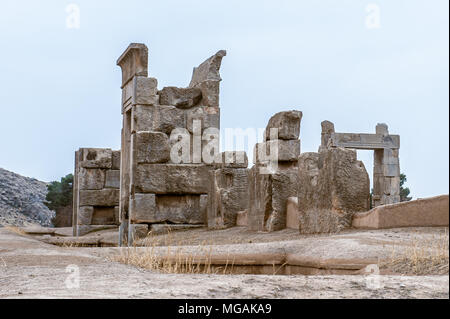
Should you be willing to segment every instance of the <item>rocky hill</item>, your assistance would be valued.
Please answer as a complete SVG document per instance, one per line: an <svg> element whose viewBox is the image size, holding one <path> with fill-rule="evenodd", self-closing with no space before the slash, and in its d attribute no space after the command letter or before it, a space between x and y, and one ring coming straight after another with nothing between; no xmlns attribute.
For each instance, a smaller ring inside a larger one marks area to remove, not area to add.
<svg viewBox="0 0 450 319"><path fill-rule="evenodd" d="M51 226L51 221L55 213L51 211L43 204L47 191L46 183L32 178L25 177L15 173L0 168L0 226L11 225L20 226L34 224L39 224L43 226Z"/></svg>

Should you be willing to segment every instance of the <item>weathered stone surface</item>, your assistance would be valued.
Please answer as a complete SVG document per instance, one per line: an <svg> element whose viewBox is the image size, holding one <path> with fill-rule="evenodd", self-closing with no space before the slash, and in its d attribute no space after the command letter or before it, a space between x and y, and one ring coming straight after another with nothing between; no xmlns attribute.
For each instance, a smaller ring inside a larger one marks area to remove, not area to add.
<svg viewBox="0 0 450 319"><path fill-rule="evenodd" d="M236 226L248 226L248 210L244 210L246 211L241 211L236 214L237 215L236 220Z"/></svg>
<svg viewBox="0 0 450 319"><path fill-rule="evenodd" d="M132 104L134 105L138 104L143 105L155 105L159 104L159 98L157 88L157 78L151 78L140 76L135 76L133 80L133 85Z"/></svg>
<svg viewBox="0 0 450 319"><path fill-rule="evenodd" d="M200 123L202 133L205 129L213 127L216 128L220 128L220 112L216 109L211 107L207 108L200 106L186 111L186 127L189 132L192 133L194 132L193 128L193 124L195 120L200 121L196 123Z"/></svg>
<svg viewBox="0 0 450 319"><path fill-rule="evenodd" d="M331 134L335 132L334 124L332 122L328 121L324 121L322 122L321 123L321 130L322 128L321 135L321 146L319 147L319 151L323 150L321 149L326 149L328 148L328 144L331 138Z"/></svg>
<svg viewBox="0 0 450 319"><path fill-rule="evenodd" d="M192 78L189 87L193 88L194 87L201 89L202 93L202 99L201 104L210 107L219 107L219 94L221 77L219 72L221 64L222 59L226 54L226 50L220 50L214 55L209 58L197 67L194 68Z"/></svg>
<svg viewBox="0 0 450 319"><path fill-rule="evenodd" d="M342 147L360 149L368 149L372 150L377 149L384 149L388 148L393 149L398 149L400 146L400 137L397 135L389 135L385 136L380 134L349 133L348 133L331 133L330 143L332 147Z"/></svg>
<svg viewBox="0 0 450 319"><path fill-rule="evenodd" d="M300 140L268 140L268 141L260 143L255 144L254 153L254 159L256 159L256 163L264 163L270 160L274 160L280 162L288 161L287 162L297 161L300 154Z"/></svg>
<svg viewBox="0 0 450 319"><path fill-rule="evenodd" d="M164 105L172 105L182 109L187 109L192 107L196 105L201 101L202 97L202 91L198 88L185 88L169 87L165 87L160 91L158 92L160 97L159 104Z"/></svg>
<svg viewBox="0 0 450 319"><path fill-rule="evenodd" d="M139 164L136 168L135 184L136 192L162 194L204 194L208 193L208 173L211 167L199 164Z"/></svg>
<svg viewBox="0 0 450 319"><path fill-rule="evenodd" d="M78 217L77 222L78 220L78 225L91 225L94 211L94 207L92 206L80 206L78 210Z"/></svg>
<svg viewBox="0 0 450 319"><path fill-rule="evenodd" d="M112 149L90 148L83 148L81 156L80 167L87 168L112 168Z"/></svg>
<svg viewBox="0 0 450 319"><path fill-rule="evenodd" d="M131 246L134 241L135 240L147 237L147 236L149 232L149 226L145 224L130 224L128 228L129 247L130 246Z"/></svg>
<svg viewBox="0 0 450 319"><path fill-rule="evenodd" d="M286 214L287 200L289 197L296 196L297 190L297 168L293 167L284 169L280 169L272 174L261 174L260 167L256 164L250 171L249 183L250 185L250 205L248 217L248 223L249 229L259 231L273 231L286 228Z"/></svg>
<svg viewBox="0 0 450 319"><path fill-rule="evenodd" d="M80 168L78 173L79 183L79 188L87 190L99 190L105 187L105 169L89 168Z"/></svg>
<svg viewBox="0 0 450 319"><path fill-rule="evenodd" d="M157 221L155 217L157 212L156 205L156 194L146 194L136 193L130 201L130 219L132 223L154 222Z"/></svg>
<svg viewBox="0 0 450 319"><path fill-rule="evenodd" d="M135 76L142 76L147 77L148 59L148 49L145 44L135 43L131 43L117 61L117 65L121 66L122 72L122 87L128 82Z"/></svg>
<svg viewBox="0 0 450 319"><path fill-rule="evenodd" d="M162 132L170 136L171 132L176 128L186 128L186 115L184 110L176 108L175 106L160 105L158 106L136 105L133 109L132 127L131 130L135 132L144 131L155 131Z"/></svg>
<svg viewBox="0 0 450 319"><path fill-rule="evenodd" d="M135 133L135 147L136 163L164 163L170 160L170 151L169 138L165 133L157 132L142 131Z"/></svg>
<svg viewBox="0 0 450 319"><path fill-rule="evenodd" d="M288 140L294 140L299 138L300 132L300 124L302 117L302 111L292 110L290 111L285 111L277 113L271 117L268 123L264 133L264 141L271 140L270 131L273 128L278 130L278 137L275 139Z"/></svg>
<svg viewBox="0 0 450 319"><path fill-rule="evenodd" d="M221 152L219 155L219 160L215 161L215 162L219 168L247 168L248 166L248 159L247 155L245 151L224 151L226 152Z"/></svg>
<svg viewBox="0 0 450 319"><path fill-rule="evenodd" d="M119 225L120 223L120 218L119 213L120 215L120 210L119 206L115 206L114 209L114 220L116 225Z"/></svg>
<svg viewBox="0 0 450 319"><path fill-rule="evenodd" d="M421 227L444 226L449 226L449 195L442 195L434 197L387 205L378 206L367 212L359 213L353 215L352 225L356 228L381 229L385 228L408 227Z"/></svg>
<svg viewBox="0 0 450 319"><path fill-rule="evenodd" d="M120 150L118 151L112 151L112 169L115 170L120 170L120 159L121 155Z"/></svg>
<svg viewBox="0 0 450 319"><path fill-rule="evenodd" d="M120 187L120 171L118 170L107 170L106 173L105 188L115 188L119 189Z"/></svg>
<svg viewBox="0 0 450 319"><path fill-rule="evenodd" d="M115 215L114 217L115 211L114 212L115 207L113 206L94 206L93 216L92 217L91 224L94 225L114 225L115 223Z"/></svg>
<svg viewBox="0 0 450 319"><path fill-rule="evenodd" d="M79 206L117 206L119 203L119 189L103 189L101 190L79 190Z"/></svg>
<svg viewBox="0 0 450 319"><path fill-rule="evenodd" d="M222 58L227 55L225 50L221 50L217 52L217 53L206 60L197 67L194 67L193 73L189 87L194 87L199 84L205 81L221 81L220 73L219 72L221 64Z"/></svg>
<svg viewBox="0 0 450 319"><path fill-rule="evenodd" d="M152 235L167 234L176 231L186 230L200 228L204 227L204 225L202 224L153 224L151 225L150 226L150 230Z"/></svg>
<svg viewBox="0 0 450 319"><path fill-rule="evenodd" d="M340 148L322 150L318 153L304 153L300 155L298 165L299 182L298 191L298 202L301 233L330 233L337 232L351 225L351 219L354 213L369 210L369 195L370 187L368 175L362 162L356 160L356 151Z"/></svg>
<svg viewBox="0 0 450 319"><path fill-rule="evenodd" d="M298 230L300 226L299 221L298 201L298 197L289 197L287 201L287 207L286 224L286 228L294 229Z"/></svg>
<svg viewBox="0 0 450 319"><path fill-rule="evenodd" d="M166 222L164 221L180 224L204 224L206 219L204 204L204 199L201 200L201 196L197 195L157 195L156 200L157 212L154 220L160 222Z"/></svg>
<svg viewBox="0 0 450 319"><path fill-rule="evenodd" d="M210 183L208 210L208 228L218 228L231 227L236 225L236 217L238 212L248 209L249 201L248 170L244 168L223 168L210 172Z"/></svg>
<svg viewBox="0 0 450 319"><path fill-rule="evenodd" d="M131 221L134 223L159 223L168 222L172 223L203 224L205 221L205 214L204 207L200 207L205 204L201 202L201 195L165 195L145 194L137 193L130 202L131 215Z"/></svg>

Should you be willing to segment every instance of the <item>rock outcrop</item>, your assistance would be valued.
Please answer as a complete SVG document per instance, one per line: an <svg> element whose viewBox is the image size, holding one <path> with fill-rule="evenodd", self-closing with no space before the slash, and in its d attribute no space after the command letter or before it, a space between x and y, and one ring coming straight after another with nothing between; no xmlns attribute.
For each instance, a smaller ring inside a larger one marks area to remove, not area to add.
<svg viewBox="0 0 450 319"><path fill-rule="evenodd" d="M51 226L51 219L55 216L54 212L50 210L43 204L47 191L47 183L31 178L25 177L15 173L0 168L0 227L8 225L19 226L34 224L38 224L44 226Z"/></svg>

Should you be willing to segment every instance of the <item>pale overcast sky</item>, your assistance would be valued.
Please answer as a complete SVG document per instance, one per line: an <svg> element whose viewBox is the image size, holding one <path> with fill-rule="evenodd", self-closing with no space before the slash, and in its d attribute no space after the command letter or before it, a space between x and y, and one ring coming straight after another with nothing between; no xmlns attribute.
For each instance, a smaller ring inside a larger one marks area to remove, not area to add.
<svg viewBox="0 0 450 319"><path fill-rule="evenodd" d="M449 159L449 33L448 0L404 0L366 1L362 0L244 1L61 1L2 1L0 13L0 167L45 181L55 180L73 171L74 151L80 147L108 147L119 150L121 125L120 102L120 68L114 63L130 42L143 42L149 47L149 75L158 78L159 86L187 86L192 73L192 68L220 49L226 49L228 54L223 60L221 72L221 128L264 128L271 115L282 110L297 109L303 111L301 132L302 152L316 151L320 143L320 121L331 120L339 132L374 132L377 123L384 122L389 125L390 132L401 136L400 163L414 198L448 193ZM67 6L73 2L80 10L80 28L67 28ZM373 161L371 151L358 152L371 177ZM379 26L373 15L379 8Z"/></svg>

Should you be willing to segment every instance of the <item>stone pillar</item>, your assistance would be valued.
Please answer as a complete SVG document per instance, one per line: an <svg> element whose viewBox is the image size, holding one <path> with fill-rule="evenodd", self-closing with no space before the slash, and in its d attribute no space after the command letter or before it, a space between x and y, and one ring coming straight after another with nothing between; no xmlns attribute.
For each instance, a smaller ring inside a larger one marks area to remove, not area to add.
<svg viewBox="0 0 450 319"><path fill-rule="evenodd" d="M73 236L77 236L78 232L78 198L79 184L78 186L79 161L80 151L75 151L74 167L73 188L73 216L72 220Z"/></svg>
<svg viewBox="0 0 450 319"><path fill-rule="evenodd" d="M328 148L329 141L331 137L331 134L335 132L334 124L332 122L328 121L323 121L322 123L321 121L321 126L322 130L321 135L321 144L319 148L319 151L323 150Z"/></svg>
<svg viewBox="0 0 450 319"><path fill-rule="evenodd" d="M255 165L250 169L249 178L249 185L250 189L249 200L248 224L249 230L262 231L274 231L286 228L286 214L287 198L297 195L297 184L298 176L297 167L298 157L300 154L300 125L302 116L302 112L294 110L276 113L269 121L264 134L264 142L256 144L254 150L254 161Z"/></svg>
<svg viewBox="0 0 450 319"><path fill-rule="evenodd" d="M375 207L381 205L391 204L400 202L400 177L399 156L399 152L398 148L386 148L382 149L378 149L374 151L374 161L373 184L373 206ZM376 125L376 135L382 135L384 139L389 139L389 134L388 127L385 123Z"/></svg>

